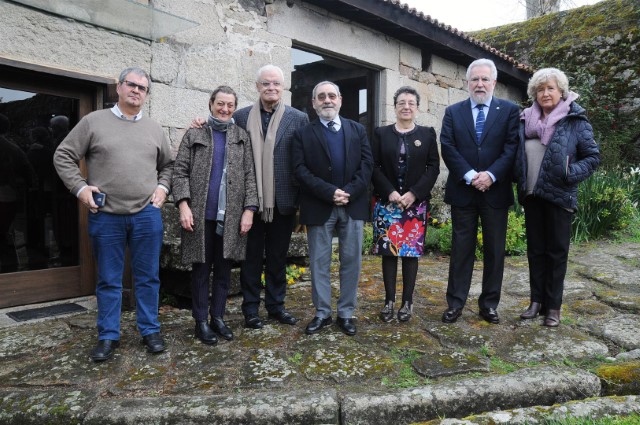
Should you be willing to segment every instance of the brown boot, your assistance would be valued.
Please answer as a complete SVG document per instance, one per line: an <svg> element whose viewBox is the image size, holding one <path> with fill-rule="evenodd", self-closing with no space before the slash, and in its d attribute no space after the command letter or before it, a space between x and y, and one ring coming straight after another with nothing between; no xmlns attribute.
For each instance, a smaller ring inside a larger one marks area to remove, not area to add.
<svg viewBox="0 0 640 425"><path fill-rule="evenodd" d="M536 317L540 312L542 308L542 304L537 302L531 302L530 305L527 310L520 315L521 320L522 319L532 319Z"/></svg>
<svg viewBox="0 0 640 425"><path fill-rule="evenodd" d="M543 325L549 327L558 327L560 323L560 310L549 309L545 318Z"/></svg>

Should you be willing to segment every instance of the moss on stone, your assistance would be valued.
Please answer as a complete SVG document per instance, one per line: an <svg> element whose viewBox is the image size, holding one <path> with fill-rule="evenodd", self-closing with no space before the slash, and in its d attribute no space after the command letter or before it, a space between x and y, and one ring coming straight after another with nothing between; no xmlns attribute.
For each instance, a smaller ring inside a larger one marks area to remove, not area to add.
<svg viewBox="0 0 640 425"><path fill-rule="evenodd" d="M629 362L617 364L605 364L596 369L596 373L600 378L612 383L629 383L640 382L640 362Z"/></svg>

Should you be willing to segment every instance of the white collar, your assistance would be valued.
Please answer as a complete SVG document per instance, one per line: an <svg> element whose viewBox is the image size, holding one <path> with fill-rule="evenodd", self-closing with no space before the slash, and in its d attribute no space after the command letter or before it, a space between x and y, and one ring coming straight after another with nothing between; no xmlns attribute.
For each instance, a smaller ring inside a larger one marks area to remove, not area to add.
<svg viewBox="0 0 640 425"><path fill-rule="evenodd" d="M329 122L332 121L334 122L334 127L337 131L338 130L342 127L340 117L341 116L337 115L336 116L334 119L330 120L326 120L322 118L320 118L320 122L326 127L327 127Z"/></svg>
<svg viewBox="0 0 640 425"><path fill-rule="evenodd" d="M128 119L122 112L119 107L117 103L111 109L111 110L118 118L129 121L137 121L141 119L142 117L142 110L131 119Z"/></svg>

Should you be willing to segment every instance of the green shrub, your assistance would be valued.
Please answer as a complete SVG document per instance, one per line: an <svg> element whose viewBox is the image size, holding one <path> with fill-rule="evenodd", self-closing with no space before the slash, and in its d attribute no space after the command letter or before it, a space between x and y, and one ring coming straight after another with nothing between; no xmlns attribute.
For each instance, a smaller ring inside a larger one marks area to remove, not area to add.
<svg viewBox="0 0 640 425"><path fill-rule="evenodd" d="M526 236L525 219L523 214L520 214L513 210L509 210L508 225L506 239L506 254L515 256L526 254L527 249Z"/></svg>
<svg viewBox="0 0 640 425"><path fill-rule="evenodd" d="M373 227L371 222L365 222L363 228L362 254L365 255L373 253Z"/></svg>
<svg viewBox="0 0 640 425"><path fill-rule="evenodd" d="M524 221L524 215L518 214L514 211L510 209L508 217L508 224L506 242L506 255L522 255L526 253L526 241ZM427 234L428 238L425 242L426 246L432 249L436 249L440 252L446 254L451 254L452 238L452 228L451 221L447 221L438 227L434 226L430 226ZM482 246L483 238L481 226L478 227L476 254L476 259L483 259Z"/></svg>
<svg viewBox="0 0 640 425"><path fill-rule="evenodd" d="M623 229L630 224L637 212L631 199L632 196L637 196L637 177L623 171L617 170L611 171L599 170L588 179L579 185L578 196L578 208L572 224L572 240L576 242L592 240L608 235L613 231Z"/></svg>

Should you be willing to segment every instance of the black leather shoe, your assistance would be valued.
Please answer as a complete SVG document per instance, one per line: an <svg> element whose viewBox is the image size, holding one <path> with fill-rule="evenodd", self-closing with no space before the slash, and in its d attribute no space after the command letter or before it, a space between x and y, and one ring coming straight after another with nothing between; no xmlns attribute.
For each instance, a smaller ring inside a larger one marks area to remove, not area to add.
<svg viewBox="0 0 640 425"><path fill-rule="evenodd" d="M299 320L287 311L283 309L284 310L278 311L280 312L270 313L268 314L269 318L270 318L274 319L283 324L292 325L296 324Z"/></svg>
<svg viewBox="0 0 640 425"><path fill-rule="evenodd" d="M310 335L318 333L321 329L331 324L332 322L332 317L330 316L326 318L315 317L307 326L305 330L306 334Z"/></svg>
<svg viewBox="0 0 640 425"><path fill-rule="evenodd" d="M537 302L531 302L530 305L526 311L521 314L520 313L520 318L523 319L532 319L536 317L540 312L542 309L542 304Z"/></svg>
<svg viewBox="0 0 640 425"><path fill-rule="evenodd" d="M380 312L379 316L382 321L385 322L389 322L393 319L394 315L394 301L386 301L386 302L383 308Z"/></svg>
<svg viewBox="0 0 640 425"><path fill-rule="evenodd" d="M216 336L214 332L206 321L196 321L195 330L195 337L205 344L210 345L215 345L218 341Z"/></svg>
<svg viewBox="0 0 640 425"><path fill-rule="evenodd" d="M229 341L233 339L233 331L229 328L221 317L212 317L211 322L211 327L215 333L216 333L226 340Z"/></svg>
<svg viewBox="0 0 640 425"><path fill-rule="evenodd" d="M342 318L338 317L337 319L337 323L338 327L342 330L342 332L349 336L354 336L356 333L356 326L354 320L350 318Z"/></svg>
<svg viewBox="0 0 640 425"><path fill-rule="evenodd" d="M443 313L442 318L442 322L447 323L452 323L456 322L458 318L462 315L462 309L460 308L449 308Z"/></svg>
<svg viewBox="0 0 640 425"><path fill-rule="evenodd" d="M412 310L413 312L412 303L410 302L403 302L403 303L397 314L398 320L402 322L406 322L410 320L412 316Z"/></svg>
<svg viewBox="0 0 640 425"><path fill-rule="evenodd" d="M250 316L245 316L245 322L244 326L247 328L256 329L261 329L265 326L263 322L258 315L248 315Z"/></svg>
<svg viewBox="0 0 640 425"><path fill-rule="evenodd" d="M496 309L492 308L482 308L479 312L480 316L486 321L492 324L499 324L500 319Z"/></svg>
<svg viewBox="0 0 640 425"><path fill-rule="evenodd" d="M166 348L164 341L159 332L147 335L143 337L142 342L147 348L147 352L155 354L155 353L159 353L165 350Z"/></svg>
<svg viewBox="0 0 640 425"><path fill-rule="evenodd" d="M92 361L99 362L107 360L113 356L115 348L119 347L119 340L99 340L95 348L92 350L91 355Z"/></svg>

